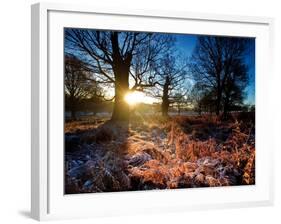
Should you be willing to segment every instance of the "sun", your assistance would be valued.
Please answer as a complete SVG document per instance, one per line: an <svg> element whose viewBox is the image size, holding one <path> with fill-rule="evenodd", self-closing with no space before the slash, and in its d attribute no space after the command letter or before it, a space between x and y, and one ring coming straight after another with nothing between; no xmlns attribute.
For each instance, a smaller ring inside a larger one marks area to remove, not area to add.
<svg viewBox="0 0 281 224"><path fill-rule="evenodd" d="M158 102L157 99L154 98L145 94L144 92L136 91L131 91L126 94L124 98L125 100L128 104L133 106L140 103L148 104L152 104L156 102Z"/></svg>
<svg viewBox="0 0 281 224"><path fill-rule="evenodd" d="M134 92L130 92L125 95L125 101L130 105L134 105L139 103L144 102L144 94L142 92L136 91L132 91Z"/></svg>

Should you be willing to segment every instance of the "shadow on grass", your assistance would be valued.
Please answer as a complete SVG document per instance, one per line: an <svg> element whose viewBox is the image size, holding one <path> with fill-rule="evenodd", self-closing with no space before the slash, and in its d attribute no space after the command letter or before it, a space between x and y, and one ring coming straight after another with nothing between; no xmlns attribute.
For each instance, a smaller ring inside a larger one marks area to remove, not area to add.
<svg viewBox="0 0 281 224"><path fill-rule="evenodd" d="M129 122L121 122L107 121L95 128L91 128L86 131L65 136L65 194L100 192L112 192L117 191L130 190L130 181L126 172L127 165L125 156L127 151L127 140L129 133Z"/></svg>

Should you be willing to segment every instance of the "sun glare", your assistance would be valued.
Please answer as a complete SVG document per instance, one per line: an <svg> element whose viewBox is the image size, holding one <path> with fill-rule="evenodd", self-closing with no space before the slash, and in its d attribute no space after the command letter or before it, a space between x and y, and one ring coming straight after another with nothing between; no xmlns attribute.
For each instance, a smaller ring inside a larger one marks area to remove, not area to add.
<svg viewBox="0 0 281 224"><path fill-rule="evenodd" d="M134 105L143 101L143 94L141 92L135 91L134 92L130 92L125 95L125 101L130 105Z"/></svg>
<svg viewBox="0 0 281 224"><path fill-rule="evenodd" d="M125 95L125 101L130 105L135 105L139 103L153 104L151 103L155 102L154 98L147 96L142 92L136 91L132 91L134 92L130 92Z"/></svg>

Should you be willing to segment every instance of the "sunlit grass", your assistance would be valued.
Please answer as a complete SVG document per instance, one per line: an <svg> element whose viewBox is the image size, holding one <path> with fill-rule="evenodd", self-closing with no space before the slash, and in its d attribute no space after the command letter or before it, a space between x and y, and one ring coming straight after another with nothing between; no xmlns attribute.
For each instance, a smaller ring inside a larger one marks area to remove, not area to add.
<svg viewBox="0 0 281 224"><path fill-rule="evenodd" d="M110 122L106 123L98 118L98 122L90 121L72 121L68 123L69 134L67 148L66 193L82 193L135 190L164 189L227 186L238 185L250 185L255 184L255 156L254 127L250 117L254 115L248 113L243 115L240 113L233 116L230 120L224 121L218 120L216 116L178 116L164 119L158 116L152 116L134 117L129 127Z"/></svg>

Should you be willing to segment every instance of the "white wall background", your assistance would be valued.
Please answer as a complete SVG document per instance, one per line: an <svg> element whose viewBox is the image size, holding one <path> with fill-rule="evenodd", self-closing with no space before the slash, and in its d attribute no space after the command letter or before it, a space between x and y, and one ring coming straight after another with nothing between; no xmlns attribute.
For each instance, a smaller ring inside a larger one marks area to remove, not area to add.
<svg viewBox="0 0 281 224"><path fill-rule="evenodd" d="M0 131L0 223L30 223L35 222L29 218L30 198L30 4L37 2L29 0L2 0L0 8ZM228 0L171 0L81 0L77 1L73 0L65 1L57 0L57 2L68 2L82 4L88 4L111 8L120 7L140 9L150 9L173 10L241 15L264 16L276 18L275 31L275 47L274 51L275 61L275 70L274 85L275 92L276 106L271 111L276 121L272 126L272 139L275 143L275 206L267 207L202 211L168 214L158 214L146 216L133 216L113 218L104 218L96 220L79 220L79 223L137 223L229 223L281 223L281 200L280 196L281 182L280 142L281 108L280 92L281 86L280 70L278 66L280 62L281 18L279 0ZM59 223L76 223L78 220L58 222Z"/></svg>

